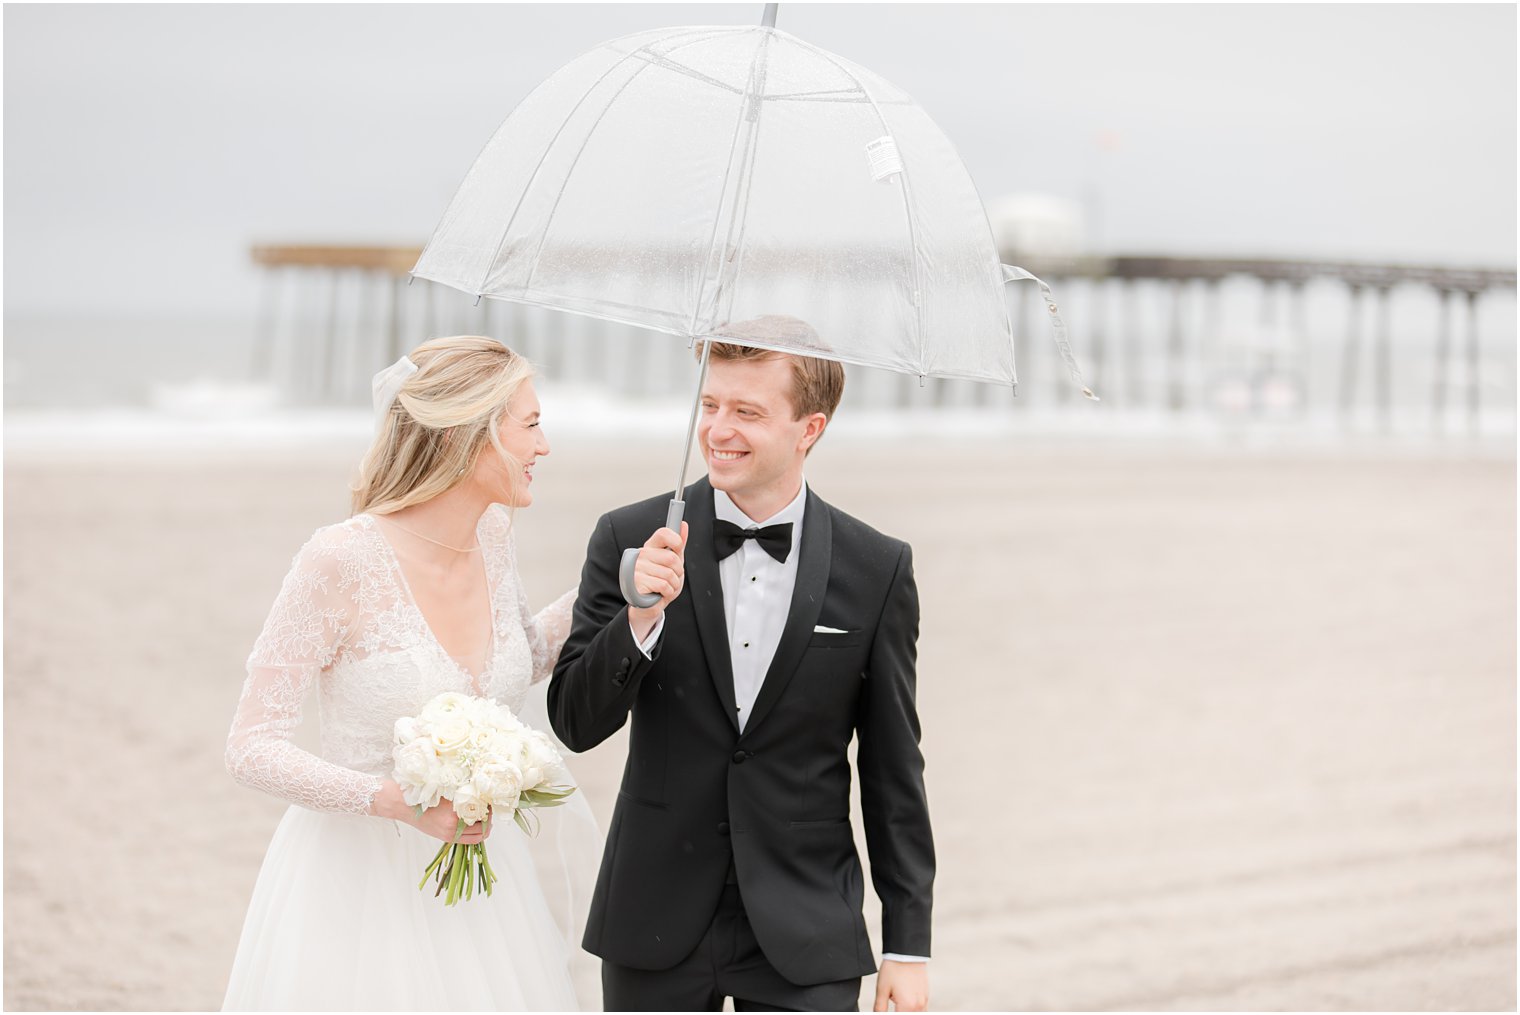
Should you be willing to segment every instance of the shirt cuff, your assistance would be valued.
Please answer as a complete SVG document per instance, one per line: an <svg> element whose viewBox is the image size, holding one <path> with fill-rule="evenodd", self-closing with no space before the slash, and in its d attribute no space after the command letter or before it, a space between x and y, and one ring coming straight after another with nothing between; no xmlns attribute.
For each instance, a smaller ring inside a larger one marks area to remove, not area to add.
<svg viewBox="0 0 1520 1015"><path fill-rule="evenodd" d="M631 618L630 622L630 633L634 635L636 645L641 653L647 658L652 659L652 651L663 630L664 616L662 612L649 634L642 643L637 641L637 635L633 632Z"/></svg>
<svg viewBox="0 0 1520 1015"><path fill-rule="evenodd" d="M928 956L917 956L903 955L895 953L883 953L882 958L884 962L888 960L902 962L925 963L929 961Z"/></svg>

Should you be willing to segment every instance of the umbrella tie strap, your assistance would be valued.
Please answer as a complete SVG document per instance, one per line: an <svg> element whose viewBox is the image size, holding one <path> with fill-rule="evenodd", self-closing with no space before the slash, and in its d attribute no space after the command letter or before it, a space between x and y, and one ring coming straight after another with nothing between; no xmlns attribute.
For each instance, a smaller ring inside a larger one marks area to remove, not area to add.
<svg viewBox="0 0 1520 1015"><path fill-rule="evenodd" d="M1032 281L1037 285L1048 312L1054 343L1073 380L1084 396L1094 401L1099 401L1098 397L1086 384L1069 342L1067 329L1049 285L1023 268L1006 264L1002 266L1004 284L1016 281Z"/></svg>

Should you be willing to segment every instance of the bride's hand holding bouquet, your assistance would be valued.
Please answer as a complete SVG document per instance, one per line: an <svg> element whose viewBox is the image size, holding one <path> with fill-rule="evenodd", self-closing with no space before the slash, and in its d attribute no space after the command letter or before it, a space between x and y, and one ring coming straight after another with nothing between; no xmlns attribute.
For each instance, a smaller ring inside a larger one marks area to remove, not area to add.
<svg viewBox="0 0 1520 1015"><path fill-rule="evenodd" d="M545 734L524 725L507 709L490 700L447 691L431 700L417 717L401 718L395 725L393 781L408 812L403 819L445 843L424 872L420 888L433 876L448 905L472 896L477 888L489 896L495 879L483 842L489 836L493 814L507 814L529 835L536 830L527 813L528 809L558 805L574 791L557 750ZM394 799L377 802L376 813L398 810ZM382 795L392 797L389 783Z"/></svg>
<svg viewBox="0 0 1520 1015"><path fill-rule="evenodd" d="M490 818L479 824L467 826L462 833L458 831L459 817L450 800L442 799L434 806L418 814L418 808L407 804L401 786L393 780L386 779L370 810L376 816L401 821L410 825L427 835L447 843L471 844L483 842L490 837L492 826Z"/></svg>

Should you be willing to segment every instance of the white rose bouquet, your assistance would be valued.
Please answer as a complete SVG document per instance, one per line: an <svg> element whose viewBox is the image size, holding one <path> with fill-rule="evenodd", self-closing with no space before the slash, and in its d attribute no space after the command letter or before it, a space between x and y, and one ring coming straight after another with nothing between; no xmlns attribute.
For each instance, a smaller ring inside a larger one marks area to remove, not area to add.
<svg viewBox="0 0 1520 1015"><path fill-rule="evenodd" d="M526 834L536 834L536 822L530 823L528 809L560 805L574 790L560 756L546 735L523 724L507 709L488 699L448 691L432 699L417 716L396 721L393 778L401 788L405 801L420 813L448 798L459 819L458 832L495 814L509 813ZM428 867L418 888L424 888L430 877L436 877L435 896L444 893L447 906L472 896L477 887L489 896L496 877L489 864L484 842L468 844L445 843Z"/></svg>

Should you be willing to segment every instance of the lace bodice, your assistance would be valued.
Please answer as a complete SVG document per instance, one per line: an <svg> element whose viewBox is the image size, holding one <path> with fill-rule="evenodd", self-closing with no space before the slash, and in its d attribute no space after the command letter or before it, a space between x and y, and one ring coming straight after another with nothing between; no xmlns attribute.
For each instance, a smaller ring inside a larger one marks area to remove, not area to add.
<svg viewBox="0 0 1520 1015"><path fill-rule="evenodd" d="M246 681L227 742L227 769L239 783L316 810L365 814L391 768L394 720L417 713L428 700L446 690L489 696L517 712L531 683L547 678L569 631L574 589L536 615L530 612L517 572L514 535L505 507L493 504L477 526L487 575L493 619L492 649L478 678L463 668L440 646L411 596L396 557L372 516L362 514L318 530L297 554L249 658ZM319 756L297 747L290 739L300 720L303 701L314 682L318 688L321 745Z"/></svg>

